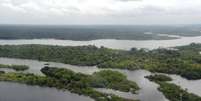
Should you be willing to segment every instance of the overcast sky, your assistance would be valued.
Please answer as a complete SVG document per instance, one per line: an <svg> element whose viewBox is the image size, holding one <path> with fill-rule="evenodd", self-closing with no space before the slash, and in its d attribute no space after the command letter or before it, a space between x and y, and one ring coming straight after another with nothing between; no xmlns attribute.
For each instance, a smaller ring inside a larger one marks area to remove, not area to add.
<svg viewBox="0 0 201 101"><path fill-rule="evenodd" d="M145 25L156 24L201 24L201 0L0 0L0 24L129 24L139 25L147 24Z"/></svg>

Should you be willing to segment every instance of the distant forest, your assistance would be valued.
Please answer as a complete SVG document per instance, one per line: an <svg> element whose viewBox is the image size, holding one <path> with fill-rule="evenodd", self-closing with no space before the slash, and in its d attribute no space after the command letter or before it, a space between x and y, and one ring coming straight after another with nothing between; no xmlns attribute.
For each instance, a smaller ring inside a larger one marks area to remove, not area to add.
<svg viewBox="0 0 201 101"><path fill-rule="evenodd" d="M161 36L157 34L160 34L178 35L185 36L196 36L201 35L201 25L175 26L122 26L111 26L113 25L100 26L96 25L92 26L93 25L87 26L62 26L50 25L48 26L42 25L0 25L0 39L31 39L52 38L56 39L75 40L85 40L106 39L115 39L136 40L147 40L154 39L158 40L163 39L173 39L176 37Z"/></svg>

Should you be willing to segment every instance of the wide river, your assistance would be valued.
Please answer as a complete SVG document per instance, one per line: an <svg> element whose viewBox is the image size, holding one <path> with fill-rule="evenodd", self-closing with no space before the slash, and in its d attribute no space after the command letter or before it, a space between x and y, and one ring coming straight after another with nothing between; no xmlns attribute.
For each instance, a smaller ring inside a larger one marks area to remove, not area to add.
<svg viewBox="0 0 201 101"><path fill-rule="evenodd" d="M156 49L154 48L164 47L162 48L178 46L187 45L194 42L195 43L201 43L201 36L197 36L195 37L181 37L177 39L167 40L123 40L109 39L105 39L86 41L79 41L67 40L49 39L29 39L9 40L0 40L0 45L14 45L31 44L35 44L52 45L69 46L77 46L90 45L94 45L98 47L99 47L103 46L108 48L117 49L128 50L134 47L139 48Z"/></svg>
<svg viewBox="0 0 201 101"><path fill-rule="evenodd" d="M185 45L189 44L193 42L197 43L201 43L201 35L196 37L181 37L180 39L166 40L144 40L139 41L129 40L119 40L107 39L87 41L77 41L67 40L45 39L21 40L0 40L0 45L11 45L34 44L53 45L70 46L93 45L100 47L102 46L114 49L119 49L128 50L132 48L132 47L154 49L160 47L171 47ZM77 94L73 94L67 91L63 91L57 90L53 88L47 88L35 86L30 86L21 84L4 82L0 82L0 101L94 101L88 97L82 96L78 96ZM149 81L148 79L144 78L144 76L151 75L151 73L145 70L130 71L126 70L118 70L114 70L124 73L127 76L129 80L134 81L138 84L141 88L136 95L128 93L121 92L107 89L98 89L96 90L109 93L113 93L126 98L140 99L142 101L168 101L161 92L157 90L158 85L154 83ZM52 62L47 62L32 60L22 59L4 58L0 58L0 64L10 64L27 65L31 68L25 72L35 73L41 75L40 69L47 63L51 66L71 69L76 72L79 72L87 74L91 74L97 71L101 71L95 66L91 67L87 66L76 66L65 64ZM201 80L190 81L176 75L170 75L173 79L172 83L179 85L183 88L187 88L189 92L196 94L201 96ZM5 70L8 71L10 70Z"/></svg>

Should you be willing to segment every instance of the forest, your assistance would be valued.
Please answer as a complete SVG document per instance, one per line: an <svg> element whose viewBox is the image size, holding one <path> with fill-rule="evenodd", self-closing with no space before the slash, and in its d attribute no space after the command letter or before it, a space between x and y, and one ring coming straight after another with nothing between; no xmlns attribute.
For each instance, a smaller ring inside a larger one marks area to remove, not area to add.
<svg viewBox="0 0 201 101"><path fill-rule="evenodd" d="M158 26L160 25L153 26L155 25L149 26L119 25L97 25L89 26L91 25L85 26L72 26L68 25L70 26L48 25L40 25L42 26L36 25L38 26L30 25L0 25L0 39L9 39L7 40L14 39L55 39L76 40L86 40L107 39L111 39L132 40L149 40L153 39L157 40L174 39L176 38L174 37L162 36L156 35L162 33L167 33L170 35L192 36L199 36L200 34L200 25L189 25L177 27L175 26ZM154 34L143 34L147 32L152 33Z"/></svg>
<svg viewBox="0 0 201 101"><path fill-rule="evenodd" d="M129 51L118 50L110 49L103 47L98 48L94 46L59 46L37 45L8 45L0 46L0 57L20 58L25 59L32 59L44 61L49 61L58 62L75 65L88 66L96 66L100 68L110 68L127 69L132 70L141 69L145 69L154 72L173 74L177 74L188 79L201 79L201 53L200 55L201 48L201 44L192 43L192 44L185 46L176 47L170 48L160 48L152 50L142 49L137 49L133 48Z"/></svg>

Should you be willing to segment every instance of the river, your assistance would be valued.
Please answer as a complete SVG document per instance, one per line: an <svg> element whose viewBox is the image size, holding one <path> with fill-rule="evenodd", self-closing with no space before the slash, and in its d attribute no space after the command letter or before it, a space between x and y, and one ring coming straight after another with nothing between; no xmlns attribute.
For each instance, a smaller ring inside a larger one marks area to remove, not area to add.
<svg viewBox="0 0 201 101"><path fill-rule="evenodd" d="M187 45L194 42L195 43L201 43L201 36L198 36L194 37L181 37L177 39L167 40L125 40L107 39L103 39L87 41L79 41L67 40L49 39L28 39L10 40L0 40L0 45L14 45L31 44L35 44L52 45L69 46L77 46L90 45L94 45L98 47L104 46L105 47L115 49L128 50L134 47L138 48L142 48L153 49L161 47L165 48L169 47L173 47L178 46Z"/></svg>

